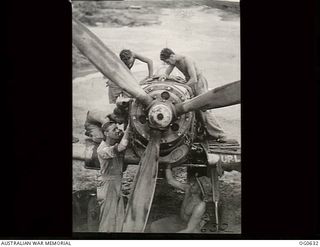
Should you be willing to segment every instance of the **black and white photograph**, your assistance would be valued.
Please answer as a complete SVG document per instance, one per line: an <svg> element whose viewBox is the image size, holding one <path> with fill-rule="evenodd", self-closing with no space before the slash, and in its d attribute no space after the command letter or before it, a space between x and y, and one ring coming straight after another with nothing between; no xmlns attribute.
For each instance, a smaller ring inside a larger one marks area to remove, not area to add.
<svg viewBox="0 0 320 247"><path fill-rule="evenodd" d="M320 238L319 199L319 73L320 69L318 0L299 1L211 0L73 0L53 1L48 4L35 0L31 1L4 1L1 33L3 66L1 90L2 107L1 206L0 235L1 245L108 245L135 244L148 246L177 244L188 245L257 245L257 240L263 245L317 246Z"/></svg>
<svg viewBox="0 0 320 247"><path fill-rule="evenodd" d="M241 153L240 36L240 6L238 0L196 0L192 1L125 0L121 1L72 1L72 192L72 204L73 232L80 233L90 232L111 233L158 233L241 234Z"/></svg>

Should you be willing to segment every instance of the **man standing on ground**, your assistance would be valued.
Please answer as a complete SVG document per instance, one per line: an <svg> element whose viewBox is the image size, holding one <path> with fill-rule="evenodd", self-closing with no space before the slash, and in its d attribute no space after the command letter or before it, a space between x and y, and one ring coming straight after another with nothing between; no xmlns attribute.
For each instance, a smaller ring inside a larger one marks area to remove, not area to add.
<svg viewBox="0 0 320 247"><path fill-rule="evenodd" d="M122 174L123 170L124 154L129 142L129 125L124 133L118 127L116 123L108 123L103 126L103 132L105 136L105 140L101 142L97 150L99 162L100 162L100 176L98 180L97 195L97 200L100 206L99 228L99 232L120 232L121 230L124 218L124 205L121 188Z"/></svg>

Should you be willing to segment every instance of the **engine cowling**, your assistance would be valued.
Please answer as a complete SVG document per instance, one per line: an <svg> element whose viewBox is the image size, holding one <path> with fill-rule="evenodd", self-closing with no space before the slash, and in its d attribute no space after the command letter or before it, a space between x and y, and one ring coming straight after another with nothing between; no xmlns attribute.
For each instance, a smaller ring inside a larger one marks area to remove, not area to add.
<svg viewBox="0 0 320 247"><path fill-rule="evenodd" d="M134 149L139 156L141 156L150 138L150 129L155 128L161 130L160 153L160 157L168 154L173 150L184 142L192 141L193 137L193 133L192 129L195 121L194 112L189 112L180 116L176 117L175 112L175 104L181 103L188 99L192 98L191 88L186 85L177 82L173 80L169 80L162 82L156 80L152 82L152 84L144 86L144 90L153 98L153 102L147 110L140 102L136 100L132 103L129 111L132 128L134 133L132 141Z"/></svg>

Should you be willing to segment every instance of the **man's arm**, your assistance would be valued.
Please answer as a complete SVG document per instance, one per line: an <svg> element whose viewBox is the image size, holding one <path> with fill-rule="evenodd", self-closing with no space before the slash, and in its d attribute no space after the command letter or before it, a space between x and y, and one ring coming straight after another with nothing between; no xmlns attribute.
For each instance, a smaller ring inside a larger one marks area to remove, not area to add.
<svg viewBox="0 0 320 247"><path fill-rule="evenodd" d="M169 65L165 72L165 75L168 76L170 75L173 70L175 66L173 65Z"/></svg>
<svg viewBox="0 0 320 247"><path fill-rule="evenodd" d="M196 70L194 64L190 59L186 58L186 64L188 73L190 77L190 78L186 84L186 85L191 86L195 85L197 83L197 79Z"/></svg>
<svg viewBox="0 0 320 247"><path fill-rule="evenodd" d="M186 191L189 187L189 185L181 183L174 178L172 174L171 166L169 164L166 168L165 172L167 181L168 183L169 184L174 187L181 190Z"/></svg>
<svg viewBox="0 0 320 247"><path fill-rule="evenodd" d="M102 159L107 160L105 159L110 159L116 157L118 153L123 152L127 147L129 143L130 126L128 126L125 131L123 136L119 144L115 144L114 146L106 146L105 142L101 142L97 150L98 156Z"/></svg>
<svg viewBox="0 0 320 247"><path fill-rule="evenodd" d="M169 65L166 70L165 73L166 74L160 75L159 79L160 81L164 80L170 75L173 70L175 66L173 65Z"/></svg>
<svg viewBox="0 0 320 247"><path fill-rule="evenodd" d="M191 216L188 222L187 228L183 230L179 231L179 233L190 233L195 232L195 231L199 225L201 221L202 217L205 212L206 208L206 203L202 201L197 205L194 208Z"/></svg>
<svg viewBox="0 0 320 247"><path fill-rule="evenodd" d="M117 146L117 150L118 152L122 152L122 151L126 150L127 147L129 143L129 139L130 127L130 123L128 123L128 125L120 142Z"/></svg>
<svg viewBox="0 0 320 247"><path fill-rule="evenodd" d="M134 52L133 57L143 62L147 63L148 67L149 75L149 77L152 77L153 75L153 61L150 59L146 57L136 53L135 54Z"/></svg>

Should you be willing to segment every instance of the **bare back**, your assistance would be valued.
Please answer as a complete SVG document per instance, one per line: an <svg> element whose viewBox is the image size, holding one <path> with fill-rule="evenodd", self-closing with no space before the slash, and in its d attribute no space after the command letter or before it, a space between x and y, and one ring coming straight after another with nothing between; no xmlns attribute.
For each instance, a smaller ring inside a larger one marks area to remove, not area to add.
<svg viewBox="0 0 320 247"><path fill-rule="evenodd" d="M184 75L187 81L189 80L191 76L190 77L188 70L189 72L189 67L187 66L193 66L196 73L197 78L201 73L200 69L197 66L195 62L191 59L185 56L181 56L183 57L177 61L175 65Z"/></svg>

